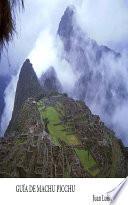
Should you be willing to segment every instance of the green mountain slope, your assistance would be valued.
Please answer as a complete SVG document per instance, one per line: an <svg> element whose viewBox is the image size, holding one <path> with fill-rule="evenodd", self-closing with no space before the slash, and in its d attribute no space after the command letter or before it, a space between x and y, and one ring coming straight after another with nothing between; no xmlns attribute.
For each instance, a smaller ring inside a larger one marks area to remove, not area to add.
<svg viewBox="0 0 128 205"><path fill-rule="evenodd" d="M92 115L87 106L82 102L73 100L61 94L57 94L56 96L51 96L36 100L32 98L28 99L23 106L11 133L9 138L2 139L0 142L0 176L3 177L125 177L127 173L127 162L120 145L113 132L108 129L100 120L98 116Z"/></svg>
<svg viewBox="0 0 128 205"><path fill-rule="evenodd" d="M27 61L27 66L22 68L17 87L14 110L11 121L6 132L6 136L0 140L0 177L69 177L77 177L81 178L92 177L126 177L128 173L128 151L123 145L121 141L117 139L114 133L105 126L98 116L92 114L88 107L81 101L76 101L70 98L65 94L57 93L57 90L48 93L41 87L30 63ZM29 81L27 79L31 80L30 85L26 86ZM27 71L29 65L30 72ZM25 76L26 72L27 72L27 76ZM22 89L24 92L20 92Z"/></svg>

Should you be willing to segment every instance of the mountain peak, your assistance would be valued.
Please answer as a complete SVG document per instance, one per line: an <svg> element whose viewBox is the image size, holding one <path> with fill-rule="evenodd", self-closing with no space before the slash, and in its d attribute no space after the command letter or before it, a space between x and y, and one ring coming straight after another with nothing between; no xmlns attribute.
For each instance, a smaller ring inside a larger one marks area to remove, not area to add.
<svg viewBox="0 0 128 205"><path fill-rule="evenodd" d="M16 92L14 106L12 117L12 118L5 134L9 131L10 128L14 126L16 119L25 101L29 98L36 98L40 96L43 96L44 94L37 77L32 65L29 59L25 59L27 60L24 62L19 75L19 80L18 80Z"/></svg>
<svg viewBox="0 0 128 205"><path fill-rule="evenodd" d="M64 15L70 15L68 16L74 15L75 11L75 6L73 5L71 5L67 7L64 13Z"/></svg>
<svg viewBox="0 0 128 205"><path fill-rule="evenodd" d="M21 72L23 72L23 70L30 69L30 70L33 69L32 65L29 59L28 60L27 58L23 64L22 69L21 67Z"/></svg>
<svg viewBox="0 0 128 205"><path fill-rule="evenodd" d="M48 95L48 93L59 92L63 89L62 88L60 81L59 81L55 70L54 67L49 67L49 69L43 74L42 75L40 79L40 82L43 89Z"/></svg>
<svg viewBox="0 0 128 205"><path fill-rule="evenodd" d="M69 51L70 49L70 39L74 32L74 28L73 27L74 23L72 22L74 22L75 8L72 6L69 7L68 6L64 13L62 17L59 25L58 32L59 37L63 40L64 44L66 50Z"/></svg>

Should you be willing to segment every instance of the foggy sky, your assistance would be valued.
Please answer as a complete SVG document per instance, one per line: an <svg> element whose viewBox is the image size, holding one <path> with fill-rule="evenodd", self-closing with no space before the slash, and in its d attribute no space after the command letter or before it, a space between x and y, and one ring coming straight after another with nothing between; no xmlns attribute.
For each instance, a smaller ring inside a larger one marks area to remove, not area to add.
<svg viewBox="0 0 128 205"><path fill-rule="evenodd" d="M121 49L127 49L128 41L128 11L128 0L96 0L98 1L90 0L53 0L55 1L47 0L38 0L34 1L28 0L25 3L25 10L20 12L17 16L17 33L12 41L7 48L9 52L4 51L1 63L0 64L0 74L7 74L7 72L15 73L15 70L19 69L22 64L24 60L37 46L36 41L41 43L43 51L43 45L48 39L42 37L44 33L49 32L51 36L50 38L54 38L57 28L59 22L62 15L64 11L68 5L73 4L77 5L77 19L83 30L87 32L91 38L95 39L99 44L103 44L113 48L119 51ZM40 47L41 50L41 44Z"/></svg>

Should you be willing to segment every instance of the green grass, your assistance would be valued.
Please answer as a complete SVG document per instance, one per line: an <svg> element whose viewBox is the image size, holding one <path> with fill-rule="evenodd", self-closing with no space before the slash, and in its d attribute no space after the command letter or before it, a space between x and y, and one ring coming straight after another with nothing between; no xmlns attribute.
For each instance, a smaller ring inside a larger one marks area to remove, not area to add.
<svg viewBox="0 0 128 205"><path fill-rule="evenodd" d="M44 106L43 102L39 102L38 104L38 108L42 119L43 119L44 122L47 118L49 122L47 126L48 128L49 134L50 134L52 138L52 142L56 145L59 145L59 140L61 140L70 145L79 145L80 143L80 142L75 134L74 134L70 131L67 132L66 128L72 128L72 123L68 123L67 127L60 122L61 115L63 112L61 108L61 103L58 104L58 106L54 107L51 106L47 107ZM88 151L83 149L79 149L75 148L74 150L82 165L86 172L87 170L91 175L95 177L99 172L100 171L95 161L89 152L89 158L88 155ZM68 177L68 174L66 170L65 171L65 177Z"/></svg>
<svg viewBox="0 0 128 205"><path fill-rule="evenodd" d="M48 125L48 129L50 134L52 138L53 143L57 145L59 144L59 139L64 141L65 142L70 145L76 145L80 144L80 143L77 137L73 134L71 134L65 130L66 128L65 126L60 124L61 125L55 125L60 123L60 115L57 110L53 107L49 107L51 106L45 108L43 104L44 103L38 102L38 108L41 115L41 118L45 119L47 118L49 122Z"/></svg>
<svg viewBox="0 0 128 205"><path fill-rule="evenodd" d="M85 171L87 170L91 175L95 177L99 172L100 171L97 167L97 165L95 161L91 155L90 152L88 155L88 151L83 149L79 149L75 148L76 155L77 155L80 160L81 163L85 170Z"/></svg>
<svg viewBox="0 0 128 205"><path fill-rule="evenodd" d="M48 118L49 122L48 127L48 131L49 129L50 134L53 138L53 142L58 144L58 139L60 139L64 141L69 144L78 144L78 141L75 135L67 135L67 133L65 130L64 132L65 126L61 125L54 125L60 123L60 118L58 112L54 109L56 108L50 107L48 107L48 109L47 107L43 113L44 118Z"/></svg>

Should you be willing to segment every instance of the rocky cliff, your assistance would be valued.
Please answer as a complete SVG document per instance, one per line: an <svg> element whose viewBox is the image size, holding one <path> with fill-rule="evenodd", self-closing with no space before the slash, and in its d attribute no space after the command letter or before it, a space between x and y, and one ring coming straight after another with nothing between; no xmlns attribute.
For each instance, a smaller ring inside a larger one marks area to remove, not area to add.
<svg viewBox="0 0 128 205"><path fill-rule="evenodd" d="M24 103L29 97L33 97L34 99L40 97L40 96L44 96L43 90L40 85L39 81L33 68L32 65L28 59L24 62L24 63L21 69L17 86L15 98L14 105L13 113L12 114L12 118L10 122L7 130L5 134L6 137L11 131L15 125L16 121L17 121L17 117L19 114L22 107Z"/></svg>

